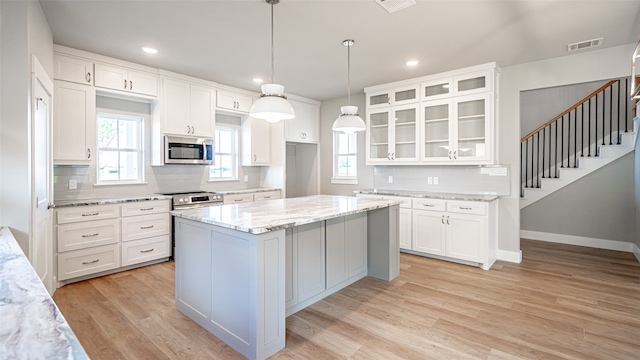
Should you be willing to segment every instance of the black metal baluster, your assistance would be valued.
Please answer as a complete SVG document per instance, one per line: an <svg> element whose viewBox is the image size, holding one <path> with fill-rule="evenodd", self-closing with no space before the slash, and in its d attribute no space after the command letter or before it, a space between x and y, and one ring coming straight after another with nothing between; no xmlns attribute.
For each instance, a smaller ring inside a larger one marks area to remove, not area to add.
<svg viewBox="0 0 640 360"><path fill-rule="evenodd" d="M604 89L602 95L603 100L602 115L602 127L603 125L602 134L602 145L605 145L606 133L606 119L605 115L606 101L606 89Z"/></svg>
<svg viewBox="0 0 640 360"><path fill-rule="evenodd" d="M610 110L610 119L609 138L610 140L609 145L613 145L612 140L613 131L612 124L612 115ZM611 104L612 99L612 95L613 87L610 87L609 92L610 96L609 98ZM611 110L611 105L610 108Z"/></svg>
<svg viewBox="0 0 640 360"><path fill-rule="evenodd" d="M561 168L564 168L564 157L563 159L564 153L564 114L561 119L561 144L560 149L561 147L561 158L560 156L561 164Z"/></svg>
<svg viewBox="0 0 640 360"><path fill-rule="evenodd" d="M587 131L588 137L587 141L588 151L588 157L591 157L591 145L590 141L591 135L591 125L590 127L591 121L591 97L589 100L589 109L587 121L588 125L588 133ZM597 96L596 94L596 98L597 100Z"/></svg>
<svg viewBox="0 0 640 360"><path fill-rule="evenodd" d="M568 127L568 136L567 141L568 139L567 154L567 167L570 168L570 152L571 134L571 112L569 112Z"/></svg>
<svg viewBox="0 0 640 360"><path fill-rule="evenodd" d="M554 175L555 173L555 178L558 178L558 171L557 162L558 158L557 154L558 144L558 122L556 119L555 124L555 159L554 163L555 167Z"/></svg>
<svg viewBox="0 0 640 360"><path fill-rule="evenodd" d="M542 178L545 178L545 153L546 131L546 127L541 130L543 135L542 142Z"/></svg>
<svg viewBox="0 0 640 360"><path fill-rule="evenodd" d="M538 139L537 144L537 148L536 155L537 153L536 170L536 183L538 188L540 188L540 141L540 134L538 131L537 136Z"/></svg>
<svg viewBox="0 0 640 360"><path fill-rule="evenodd" d="M618 113L617 122L617 131L616 136L617 134L617 140L616 144L620 145L620 116ZM620 84L618 81L618 95L620 92ZM610 96L610 101L612 101L612 99Z"/></svg>
<svg viewBox="0 0 640 360"><path fill-rule="evenodd" d="M574 114L574 167L575 169L578 165L577 151L577 114ZM584 106L582 105L581 106L584 110Z"/></svg>
<svg viewBox="0 0 640 360"><path fill-rule="evenodd" d="M629 79L625 78L625 95L623 99L625 104L625 111L624 115L625 121L625 132L628 132L628 122L630 118L628 114L629 92L628 84L628 80ZM640 113L635 115L640 116Z"/></svg>
<svg viewBox="0 0 640 360"><path fill-rule="evenodd" d="M584 157L584 120L585 116L584 112L585 108L584 103L580 106L582 107L581 122L581 157Z"/></svg>
<svg viewBox="0 0 640 360"><path fill-rule="evenodd" d="M526 139L525 142L525 153L524 151L525 157L525 188L529 187L528 186L528 147L529 139Z"/></svg>

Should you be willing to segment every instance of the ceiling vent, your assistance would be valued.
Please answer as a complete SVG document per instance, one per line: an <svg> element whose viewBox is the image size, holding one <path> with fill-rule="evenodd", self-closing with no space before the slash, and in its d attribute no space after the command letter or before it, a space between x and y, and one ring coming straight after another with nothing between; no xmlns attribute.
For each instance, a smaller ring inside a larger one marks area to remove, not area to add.
<svg viewBox="0 0 640 360"><path fill-rule="evenodd" d="M375 2L382 6L387 12L392 13L417 4L415 0L375 0Z"/></svg>
<svg viewBox="0 0 640 360"><path fill-rule="evenodd" d="M588 48L600 46L603 40L603 38L596 38L598 39L594 39L580 42L567 45L568 49L569 52L573 51L586 49Z"/></svg>

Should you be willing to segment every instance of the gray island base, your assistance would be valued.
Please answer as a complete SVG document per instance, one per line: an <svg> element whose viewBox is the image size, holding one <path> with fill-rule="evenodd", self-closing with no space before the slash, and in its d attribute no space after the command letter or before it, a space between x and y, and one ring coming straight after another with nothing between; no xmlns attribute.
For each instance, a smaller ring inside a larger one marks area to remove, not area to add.
<svg viewBox="0 0 640 360"><path fill-rule="evenodd" d="M324 195L175 211L176 260L176 305L177 309L249 359L266 359L285 347L286 317L341 289L366 276L371 276L389 281L399 276L398 213L398 201Z"/></svg>

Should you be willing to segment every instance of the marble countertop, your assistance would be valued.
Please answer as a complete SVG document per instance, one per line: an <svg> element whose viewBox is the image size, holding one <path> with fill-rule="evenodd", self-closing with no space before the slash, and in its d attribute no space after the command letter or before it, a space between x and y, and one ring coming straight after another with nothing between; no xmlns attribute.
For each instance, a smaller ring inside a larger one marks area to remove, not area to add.
<svg viewBox="0 0 640 360"><path fill-rule="evenodd" d="M8 228L2 227L0 231L0 314L0 357L4 359L90 359L37 275Z"/></svg>
<svg viewBox="0 0 640 360"><path fill-rule="evenodd" d="M122 203L143 201L160 200L171 200L173 196L168 196L157 194L153 194L149 195L131 196L119 198L101 198L81 199L67 200L55 201L53 207L56 208L66 207L81 206L97 205L112 204Z"/></svg>
<svg viewBox="0 0 640 360"><path fill-rule="evenodd" d="M474 201L490 202L498 199L500 195L488 194L474 194L452 193L423 192L419 191L388 190L383 189L369 189L365 190L358 190L354 191L355 194L378 195L423 198L431 198L449 200Z"/></svg>
<svg viewBox="0 0 640 360"><path fill-rule="evenodd" d="M234 189L228 190L212 191L212 193L226 195L238 194L255 193L263 192L276 191L281 191L281 189L277 188L249 188L247 189Z"/></svg>
<svg viewBox="0 0 640 360"><path fill-rule="evenodd" d="M219 206L172 211L171 214L177 217L188 219L254 234L259 234L348 215L391 206L398 205L400 201L388 200L359 198L346 196L317 195L303 197L271 200L249 203L232 204Z"/></svg>

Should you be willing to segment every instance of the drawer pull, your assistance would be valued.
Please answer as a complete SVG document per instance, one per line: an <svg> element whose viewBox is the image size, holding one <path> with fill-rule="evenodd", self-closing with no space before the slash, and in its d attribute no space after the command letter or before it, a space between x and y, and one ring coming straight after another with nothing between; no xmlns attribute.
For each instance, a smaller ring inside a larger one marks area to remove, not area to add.
<svg viewBox="0 0 640 360"><path fill-rule="evenodd" d="M273 197L270 196L264 196L263 199L269 199Z"/></svg>
<svg viewBox="0 0 640 360"><path fill-rule="evenodd" d="M99 259L97 259L92 261L86 262L82 262L83 265L86 265L95 263L99 262Z"/></svg>
<svg viewBox="0 0 640 360"><path fill-rule="evenodd" d="M95 233L91 234L85 234L81 235L82 238L86 238L98 236L100 234L98 233Z"/></svg>
<svg viewBox="0 0 640 360"><path fill-rule="evenodd" d="M84 217L89 216L94 216L99 215L99 212L94 212L96 213L84 213L80 215Z"/></svg>
<svg viewBox="0 0 640 360"><path fill-rule="evenodd" d="M146 253L151 252L155 249L153 248L152 248L148 250L140 250L140 253Z"/></svg>
<svg viewBox="0 0 640 360"><path fill-rule="evenodd" d="M460 206L459 208L462 210L471 210L474 208L470 207L464 207Z"/></svg>
<svg viewBox="0 0 640 360"><path fill-rule="evenodd" d="M428 207L435 207L435 205L433 204L423 204L423 206Z"/></svg>
<svg viewBox="0 0 640 360"><path fill-rule="evenodd" d="M141 226L140 229L150 229L154 227L154 225L151 225L147 226Z"/></svg>
<svg viewBox="0 0 640 360"><path fill-rule="evenodd" d="M235 202L239 202L243 201L243 199L234 199Z"/></svg>
<svg viewBox="0 0 640 360"><path fill-rule="evenodd" d="M149 211L155 209L152 207L148 208L141 208L140 211Z"/></svg>

